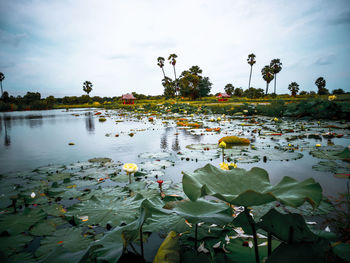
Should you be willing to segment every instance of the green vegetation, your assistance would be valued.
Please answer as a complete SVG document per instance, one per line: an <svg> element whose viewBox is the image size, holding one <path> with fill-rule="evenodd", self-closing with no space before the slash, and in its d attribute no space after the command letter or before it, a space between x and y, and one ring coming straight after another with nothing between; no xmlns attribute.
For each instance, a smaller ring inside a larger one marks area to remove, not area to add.
<svg viewBox="0 0 350 263"><path fill-rule="evenodd" d="M89 81L85 81L83 84L83 91L86 92L89 97L89 94L92 90L92 86L93 86L91 82Z"/></svg>

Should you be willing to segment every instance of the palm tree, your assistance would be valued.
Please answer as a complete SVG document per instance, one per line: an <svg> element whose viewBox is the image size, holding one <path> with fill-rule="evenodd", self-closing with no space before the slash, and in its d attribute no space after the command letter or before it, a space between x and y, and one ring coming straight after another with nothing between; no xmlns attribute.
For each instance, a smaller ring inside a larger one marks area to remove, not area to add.
<svg viewBox="0 0 350 263"><path fill-rule="evenodd" d="M256 58L255 54L251 53L253 54L249 54L248 57L247 61L250 66L251 66L249 79L249 83L248 88L250 88L251 78L252 72L252 68L255 63L256 63L255 56Z"/></svg>
<svg viewBox="0 0 350 263"><path fill-rule="evenodd" d="M175 68L177 55L175 54L170 54L168 58L170 64L173 66L175 79L176 91L178 90L178 84L176 75L176 71Z"/></svg>
<svg viewBox="0 0 350 263"><path fill-rule="evenodd" d="M274 79L274 75L272 70L270 66L266 65L261 71L263 78L266 82L266 92L265 94L269 93L268 92L268 87L270 82Z"/></svg>
<svg viewBox="0 0 350 263"><path fill-rule="evenodd" d="M299 84L298 84L295 82L291 82L288 87L288 88L291 92L291 94L294 98L296 96L299 90Z"/></svg>
<svg viewBox="0 0 350 263"><path fill-rule="evenodd" d="M281 71L282 67L282 62L281 64L280 59L274 59L270 62L270 66L273 72L275 81L274 82L274 92L276 95L276 74L277 74Z"/></svg>
<svg viewBox="0 0 350 263"><path fill-rule="evenodd" d="M89 94L92 90L92 86L93 86L91 82L89 81L85 81L83 84L83 91L87 93L88 96Z"/></svg>
<svg viewBox="0 0 350 263"><path fill-rule="evenodd" d="M318 88L318 95L324 95L329 94L329 93L328 89L325 88L326 84L326 80L323 77L319 77L315 82L315 84Z"/></svg>
<svg viewBox="0 0 350 263"><path fill-rule="evenodd" d="M1 91L1 95L3 95L2 81L5 79L5 75L1 72L0 73L0 77Z"/></svg>
<svg viewBox="0 0 350 263"><path fill-rule="evenodd" d="M162 70L164 78L166 78L164 70L163 66L164 68L164 63L165 59L162 57L158 57L157 61L159 62L157 64Z"/></svg>

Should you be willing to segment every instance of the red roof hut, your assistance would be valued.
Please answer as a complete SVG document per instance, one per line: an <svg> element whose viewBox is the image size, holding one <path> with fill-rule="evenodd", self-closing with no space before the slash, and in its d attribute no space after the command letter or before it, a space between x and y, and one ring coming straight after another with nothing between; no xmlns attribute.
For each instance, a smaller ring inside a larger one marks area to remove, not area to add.
<svg viewBox="0 0 350 263"><path fill-rule="evenodd" d="M134 100L136 99L132 94L126 93L128 94L122 95L123 104L134 104Z"/></svg>
<svg viewBox="0 0 350 263"><path fill-rule="evenodd" d="M227 101L227 99L231 97L231 96L226 93L219 93L218 97L217 95L218 101Z"/></svg>

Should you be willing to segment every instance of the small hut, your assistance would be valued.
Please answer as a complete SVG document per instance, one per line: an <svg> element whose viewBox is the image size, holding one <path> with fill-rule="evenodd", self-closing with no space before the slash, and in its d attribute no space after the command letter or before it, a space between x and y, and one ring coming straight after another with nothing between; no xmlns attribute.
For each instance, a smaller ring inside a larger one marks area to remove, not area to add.
<svg viewBox="0 0 350 263"><path fill-rule="evenodd" d="M219 102L223 101L227 101L227 99L231 97L231 96L226 93L219 93L219 95L217 97Z"/></svg>
<svg viewBox="0 0 350 263"><path fill-rule="evenodd" d="M134 100L137 99L131 94L127 93L127 94L122 95L123 104L134 104Z"/></svg>

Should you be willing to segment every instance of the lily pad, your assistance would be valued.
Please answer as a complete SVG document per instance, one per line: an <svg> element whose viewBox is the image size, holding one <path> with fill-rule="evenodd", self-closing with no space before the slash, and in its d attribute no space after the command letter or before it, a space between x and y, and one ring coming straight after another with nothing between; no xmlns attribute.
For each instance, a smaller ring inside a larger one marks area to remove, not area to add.
<svg viewBox="0 0 350 263"><path fill-rule="evenodd" d="M290 177L284 177L279 184L272 186L269 181L268 174L264 169L254 167L249 171L239 168L227 171L224 171L208 164L202 168L196 170L191 174L184 172L182 183L185 194L193 201L203 196L210 195L214 196L226 202L240 206L249 206L266 204L276 200L286 205L297 207L301 205L306 201L310 203L313 207L317 207L322 199L322 189L319 183L317 183L311 178L300 182Z"/></svg>
<svg viewBox="0 0 350 263"><path fill-rule="evenodd" d="M345 164L344 162L328 161L320 161L318 164L313 166L312 168L317 171L325 172L329 172L337 174L349 174L350 172L350 164Z"/></svg>
<svg viewBox="0 0 350 263"><path fill-rule="evenodd" d="M106 158L102 158L102 157L100 158L93 158L88 160L89 162L94 163L105 163L110 162L113 160L109 158L104 157Z"/></svg>

